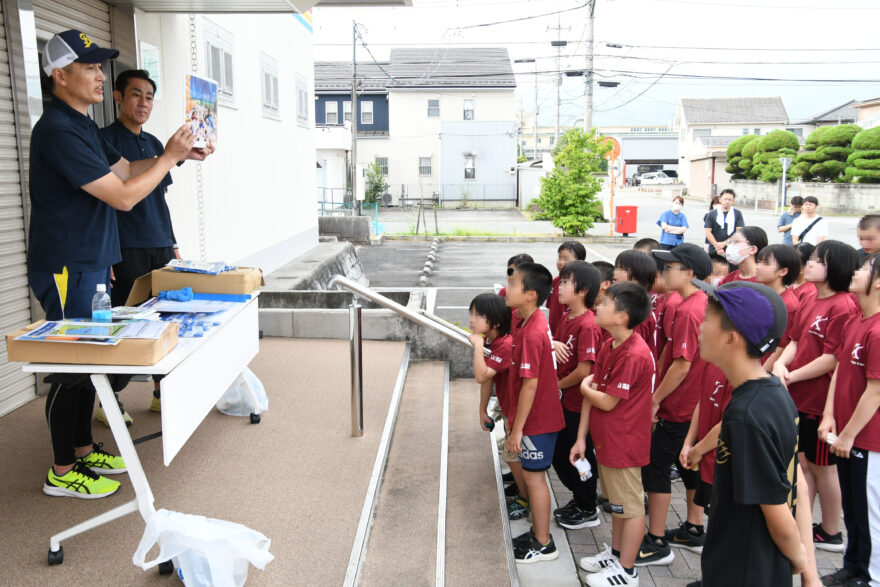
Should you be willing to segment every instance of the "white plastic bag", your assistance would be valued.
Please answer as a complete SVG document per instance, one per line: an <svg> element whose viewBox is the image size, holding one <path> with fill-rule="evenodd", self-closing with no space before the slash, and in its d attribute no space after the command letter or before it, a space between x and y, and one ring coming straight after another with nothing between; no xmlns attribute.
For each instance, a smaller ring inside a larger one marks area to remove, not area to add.
<svg viewBox="0 0 880 587"><path fill-rule="evenodd" d="M172 560L179 577L187 587L241 587L246 582L249 563L262 570L274 557L269 551L271 541L265 536L241 524L161 509L154 514L148 522L143 536L132 560L135 565L147 570L164 561ZM146 555L158 543L159 553L155 560L146 561Z"/></svg>
<svg viewBox="0 0 880 587"><path fill-rule="evenodd" d="M247 388L249 386L257 400L260 414L268 409L268 398L264 386L257 376L246 366L242 372L216 404L217 409L222 413L233 416L247 416L256 411L252 398Z"/></svg>

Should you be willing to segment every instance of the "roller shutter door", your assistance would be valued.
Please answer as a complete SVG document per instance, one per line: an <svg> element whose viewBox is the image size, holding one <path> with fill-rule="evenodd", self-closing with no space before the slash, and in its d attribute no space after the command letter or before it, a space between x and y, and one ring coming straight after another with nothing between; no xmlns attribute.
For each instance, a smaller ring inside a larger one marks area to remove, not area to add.
<svg viewBox="0 0 880 587"><path fill-rule="evenodd" d="M106 3L96 0L65 0L61 3L57 0L34 0L33 4L35 21L38 39L46 40L55 34L70 29L76 29L82 31L103 47L111 47L110 16L109 7Z"/></svg>
<svg viewBox="0 0 880 587"><path fill-rule="evenodd" d="M0 25L0 334L5 334L30 323L30 299L27 285L23 204L19 174L8 54L4 28ZM21 372L21 363L10 363L7 359L5 337L0 343L0 416L35 398L35 379L33 375Z"/></svg>

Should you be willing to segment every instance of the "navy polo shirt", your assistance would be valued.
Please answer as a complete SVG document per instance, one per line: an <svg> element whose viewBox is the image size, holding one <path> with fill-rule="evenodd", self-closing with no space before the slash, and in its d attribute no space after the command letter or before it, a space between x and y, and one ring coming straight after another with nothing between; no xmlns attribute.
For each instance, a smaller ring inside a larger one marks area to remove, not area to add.
<svg viewBox="0 0 880 587"><path fill-rule="evenodd" d="M116 210L120 244L124 248L146 248L169 247L176 243L173 232L170 215L165 196L168 187L172 182L171 174L166 174L155 190L133 207L130 212ZM137 136L117 120L99 131L104 140L119 151L121 155L131 162L160 156L164 151L164 145L154 136L142 130Z"/></svg>
<svg viewBox="0 0 880 587"><path fill-rule="evenodd" d="M101 138L97 125L87 116L80 113L54 95L33 129L30 146L30 182L31 214L27 263L30 270L59 274L64 266L72 273L96 271L119 262L121 258L115 211L112 207L81 189L85 185L111 173L110 167L122 158L118 151Z"/></svg>

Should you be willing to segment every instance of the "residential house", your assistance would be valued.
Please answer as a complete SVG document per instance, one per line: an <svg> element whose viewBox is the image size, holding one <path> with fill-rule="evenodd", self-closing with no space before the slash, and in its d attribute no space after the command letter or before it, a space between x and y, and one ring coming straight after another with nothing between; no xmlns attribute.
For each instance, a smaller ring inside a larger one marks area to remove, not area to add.
<svg viewBox="0 0 880 587"><path fill-rule="evenodd" d="M689 185L691 169L689 163L692 159L692 150L697 158L705 155L705 149L697 143L701 137L736 137L750 134L764 135L773 130L785 128L788 122L788 115L780 97L746 97L744 98L715 98L701 99L683 98L676 113L674 127L678 133L678 153L681 164L679 168L680 180Z"/></svg>
<svg viewBox="0 0 880 587"><path fill-rule="evenodd" d="M861 101L853 104L857 111L857 119L855 123L865 129L880 126L880 97Z"/></svg>
<svg viewBox="0 0 880 587"><path fill-rule="evenodd" d="M379 163L389 182L390 204L404 204L420 199L436 198L442 202L515 202L515 175L517 128L514 98L515 81L507 50L503 48L438 48L392 49L387 65L380 70L385 79L388 114L387 133L358 137L357 158L359 164ZM319 94L319 101L332 101L332 95L340 95L340 87L331 87ZM330 74L330 66L316 70L317 86L324 88L324 73ZM371 80L376 72L365 68ZM365 82L364 94L372 82Z"/></svg>
<svg viewBox="0 0 880 587"><path fill-rule="evenodd" d="M804 119L790 121L786 126L786 130L792 131L800 138L802 142L815 130L821 127L857 123L857 119L859 111L857 107L858 102L855 99L830 109L824 110Z"/></svg>
<svg viewBox="0 0 880 587"><path fill-rule="evenodd" d="M4 147L0 155L0 214L0 267L4 267L0 290L0 327L7 333L43 317L40 306L29 294L25 262L27 253L29 148L30 131L42 114L45 96L41 88L40 52L54 33L76 27L101 46L118 48L120 56L105 68L104 103L93 106L91 114L100 127L113 122L116 113L111 97L116 73L136 66L150 71L159 88L146 130L165 141L183 122L184 72L196 71L219 82L217 151L204 163L188 162L174 170L168 198L175 233L183 257L259 266L267 273L318 245L318 222L314 207L315 167L312 22L309 10L316 0L226 0L210 3L211 14L191 13L209 5L200 0L131 0L116 2L97 0L5 0L0 7L6 32L0 40L0 59L9 65L0 70L0 85L16 90L0 93L0 107L6 114L0 121ZM0 343L0 415L36 397L37 377L8 362L4 343ZM331 0L334 5L369 5L381 1ZM391 0L398 5L410 5L410 0Z"/></svg>

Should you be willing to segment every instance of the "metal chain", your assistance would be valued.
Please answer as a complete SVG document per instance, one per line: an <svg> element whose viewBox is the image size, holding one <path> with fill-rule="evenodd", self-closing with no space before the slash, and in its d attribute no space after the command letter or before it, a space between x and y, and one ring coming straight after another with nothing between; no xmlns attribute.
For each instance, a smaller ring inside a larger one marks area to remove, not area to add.
<svg viewBox="0 0 880 587"><path fill-rule="evenodd" d="M200 261L207 262L206 208L205 210L204 186L201 162L196 162L196 186L197 204L199 240L199 255ZM189 14L190 57L191 72L198 72L198 46L196 30L196 18L194 14Z"/></svg>

